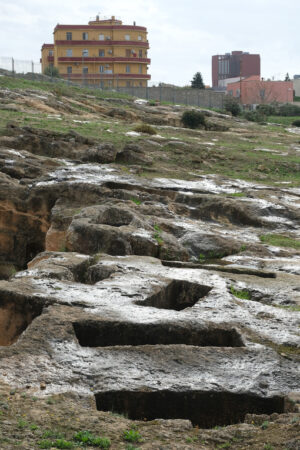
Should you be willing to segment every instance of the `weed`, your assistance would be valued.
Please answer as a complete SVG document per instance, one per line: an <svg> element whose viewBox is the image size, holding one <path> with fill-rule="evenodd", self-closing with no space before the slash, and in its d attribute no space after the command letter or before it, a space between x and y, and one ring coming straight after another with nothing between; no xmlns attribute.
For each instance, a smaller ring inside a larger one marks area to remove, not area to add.
<svg viewBox="0 0 300 450"><path fill-rule="evenodd" d="M198 257L198 261L200 262L204 262L206 260L206 256L204 254L200 253Z"/></svg>
<svg viewBox="0 0 300 450"><path fill-rule="evenodd" d="M140 450L140 448L138 447L133 446L135 445L130 444L128 444L125 449L126 450Z"/></svg>
<svg viewBox="0 0 300 450"><path fill-rule="evenodd" d="M54 399L50 397L50 398L47 399L46 403L50 405L52 405L56 403Z"/></svg>
<svg viewBox="0 0 300 450"><path fill-rule="evenodd" d="M39 448L44 449L50 449L52 446L53 442L49 440L43 440L38 442Z"/></svg>
<svg viewBox="0 0 300 450"><path fill-rule="evenodd" d="M29 428L30 428L30 430L34 431L38 429L38 426L35 424L31 424Z"/></svg>
<svg viewBox="0 0 300 450"><path fill-rule="evenodd" d="M85 445L90 446L99 447L104 449L108 449L111 445L110 439L103 437L95 437L90 431L84 430L85 431L80 431L75 434L73 438L76 442L79 442Z"/></svg>
<svg viewBox="0 0 300 450"><path fill-rule="evenodd" d="M151 135L153 135L157 134L156 130L154 128L147 124L139 124L141 125L137 125L134 129L134 131Z"/></svg>
<svg viewBox="0 0 300 450"><path fill-rule="evenodd" d="M130 200L135 203L135 204L139 206L139 204L140 206L142 202L138 199L131 197Z"/></svg>
<svg viewBox="0 0 300 450"><path fill-rule="evenodd" d="M245 193L241 192L238 192L230 194L231 197L245 197L246 195Z"/></svg>
<svg viewBox="0 0 300 450"><path fill-rule="evenodd" d="M27 427L28 426L28 422L22 419L19 419L18 424L17 423L18 428L23 429Z"/></svg>
<svg viewBox="0 0 300 450"><path fill-rule="evenodd" d="M240 299L244 299L249 300L251 299L251 297L250 293L246 290L238 290L231 286L230 289L231 294Z"/></svg>
<svg viewBox="0 0 300 450"><path fill-rule="evenodd" d="M272 450L275 448L270 444L268 443L264 445L263 450Z"/></svg>
<svg viewBox="0 0 300 450"><path fill-rule="evenodd" d="M129 430L125 430L123 433L123 439L130 442L142 442L142 440L143 440L141 435L137 430L131 429Z"/></svg>
<svg viewBox="0 0 300 450"><path fill-rule="evenodd" d="M283 235L275 234L267 234L265 235L261 235L260 238L261 242L268 244L273 246L286 247L297 249L300 249L300 240L297 240Z"/></svg>
<svg viewBox="0 0 300 450"><path fill-rule="evenodd" d="M186 440L187 443L192 443L197 441L198 439L198 437L196 436L192 436L194 437L187 437Z"/></svg>
<svg viewBox="0 0 300 450"><path fill-rule="evenodd" d="M217 446L217 448L221 449L225 448L229 448L231 445L232 444L228 441L226 441L226 442Z"/></svg>
<svg viewBox="0 0 300 450"><path fill-rule="evenodd" d="M163 243L163 240L161 236L161 231L162 233L161 227L160 229L159 225L155 224L154 226L155 234L154 232L153 237L157 242L160 247Z"/></svg>
<svg viewBox="0 0 300 450"><path fill-rule="evenodd" d="M246 251L247 247L246 245L242 245L240 248L240 252L242 252Z"/></svg>
<svg viewBox="0 0 300 450"><path fill-rule="evenodd" d="M74 446L72 442L64 440L65 439L58 439L52 444L54 444L53 446L59 449L69 449L74 447L72 446Z"/></svg>
<svg viewBox="0 0 300 450"><path fill-rule="evenodd" d="M262 428L264 430L268 428L269 424L269 422L268 421L264 421L261 426L261 430Z"/></svg>

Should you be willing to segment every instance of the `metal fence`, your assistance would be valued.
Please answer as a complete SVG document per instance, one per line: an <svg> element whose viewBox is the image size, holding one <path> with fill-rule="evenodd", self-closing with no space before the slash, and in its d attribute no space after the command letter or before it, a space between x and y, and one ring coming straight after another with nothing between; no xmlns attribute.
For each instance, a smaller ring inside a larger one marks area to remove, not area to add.
<svg viewBox="0 0 300 450"><path fill-rule="evenodd" d="M12 57L0 57L0 68L6 70L16 73L20 74L31 73L41 73L41 63L28 60L22 60L16 59Z"/></svg>
<svg viewBox="0 0 300 450"><path fill-rule="evenodd" d="M132 96L145 99L176 104L182 104L188 106L194 106L198 107L223 109L224 103L224 93L215 91L208 89L203 90L187 88L183 88L172 86L166 86L162 83L158 82L157 83L151 82L152 86L142 87L120 87L104 86L100 79L99 84L88 84L88 80L83 78L81 82L75 83L69 79L51 77L45 76L41 74L41 63L27 60L18 60L11 57L0 57L0 69L8 71L6 75L22 77L22 75L27 79L65 83L69 85L81 85L88 88L106 90L123 93Z"/></svg>

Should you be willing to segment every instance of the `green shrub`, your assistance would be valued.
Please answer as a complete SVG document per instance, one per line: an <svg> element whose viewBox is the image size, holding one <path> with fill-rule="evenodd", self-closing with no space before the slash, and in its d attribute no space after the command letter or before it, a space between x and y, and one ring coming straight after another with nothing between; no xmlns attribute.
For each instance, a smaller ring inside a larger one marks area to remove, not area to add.
<svg viewBox="0 0 300 450"><path fill-rule="evenodd" d="M137 125L134 129L134 131L151 135L153 135L157 134L156 130L154 128L147 124L139 124L141 125Z"/></svg>
<svg viewBox="0 0 300 450"><path fill-rule="evenodd" d="M185 111L182 115L181 120L184 126L188 128L195 129L201 126L201 127L205 127L206 123L204 114L198 111L192 110L187 110L189 111Z"/></svg>
<svg viewBox="0 0 300 450"><path fill-rule="evenodd" d="M299 127L300 127L300 119L298 119L292 122L292 126Z"/></svg>
<svg viewBox="0 0 300 450"><path fill-rule="evenodd" d="M277 114L281 116L300 116L300 107L296 105L288 103L287 104L281 105L278 110L278 112Z"/></svg>
<svg viewBox="0 0 300 450"><path fill-rule="evenodd" d="M266 116L259 111L248 111L243 114L245 118L249 121L258 123L262 123L266 121Z"/></svg>
<svg viewBox="0 0 300 450"><path fill-rule="evenodd" d="M44 74L48 76L53 77L59 78L60 76L59 71L56 67L52 66L47 66L44 71Z"/></svg>
<svg viewBox="0 0 300 450"><path fill-rule="evenodd" d="M142 441L142 437L140 433L137 430L133 429L129 429L131 430L126 430L123 432L123 436L124 440L131 442L140 442Z"/></svg>
<svg viewBox="0 0 300 450"><path fill-rule="evenodd" d="M228 112L229 112L234 116L238 116L241 112L241 107L238 100L235 98L229 95L228 94L225 98L224 103L224 109Z"/></svg>
<svg viewBox="0 0 300 450"><path fill-rule="evenodd" d="M274 104L263 104L257 106L257 111L263 115L268 116L273 116L277 114L278 110L278 105Z"/></svg>

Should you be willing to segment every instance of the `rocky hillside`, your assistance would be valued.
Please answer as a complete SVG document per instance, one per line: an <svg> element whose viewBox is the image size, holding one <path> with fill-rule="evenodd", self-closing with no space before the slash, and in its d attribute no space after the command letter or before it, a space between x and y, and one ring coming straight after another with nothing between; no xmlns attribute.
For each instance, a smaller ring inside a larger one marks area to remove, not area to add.
<svg viewBox="0 0 300 450"><path fill-rule="evenodd" d="M205 110L206 128L194 130L182 127L181 118L185 106L162 105L104 92L4 77L0 78L0 381L0 449L72 448L153 449L299 449L300 418L299 411L300 210L300 135L297 129L278 123L256 124L215 111Z"/></svg>

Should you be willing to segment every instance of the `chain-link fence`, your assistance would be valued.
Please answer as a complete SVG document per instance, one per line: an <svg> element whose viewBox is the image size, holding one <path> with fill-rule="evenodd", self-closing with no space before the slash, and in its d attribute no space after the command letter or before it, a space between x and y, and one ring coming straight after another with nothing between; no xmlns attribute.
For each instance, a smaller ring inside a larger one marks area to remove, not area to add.
<svg viewBox="0 0 300 450"><path fill-rule="evenodd" d="M28 60L22 60L16 59L12 57L0 57L0 68L5 70L19 74L34 73L41 73L41 63Z"/></svg>

